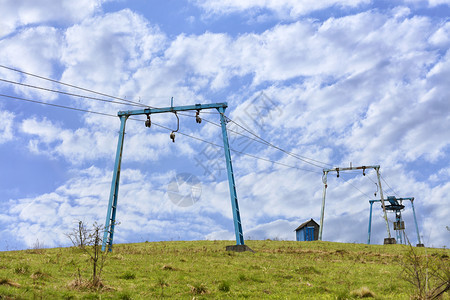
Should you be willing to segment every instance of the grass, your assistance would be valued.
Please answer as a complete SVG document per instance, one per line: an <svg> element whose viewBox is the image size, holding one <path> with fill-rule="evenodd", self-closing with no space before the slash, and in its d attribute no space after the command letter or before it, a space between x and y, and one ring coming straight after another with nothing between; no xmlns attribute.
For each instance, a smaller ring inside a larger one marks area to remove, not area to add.
<svg viewBox="0 0 450 300"><path fill-rule="evenodd" d="M231 245L230 241L181 241L115 245L106 262L102 275L103 289L96 289L75 287L74 282L90 279L91 269L88 256L77 248L58 248L39 251L20 251L0 252L0 299L147 299L162 298L201 299L357 299L362 298L385 299L409 299L415 288L400 278L402 268L399 263L408 250L406 245L371 245L322 242L248 241L247 243L256 253L225 252L225 245ZM448 249L427 249L428 253L448 257ZM424 254L424 249L416 248L420 254ZM443 299L450 299L448 293Z"/></svg>

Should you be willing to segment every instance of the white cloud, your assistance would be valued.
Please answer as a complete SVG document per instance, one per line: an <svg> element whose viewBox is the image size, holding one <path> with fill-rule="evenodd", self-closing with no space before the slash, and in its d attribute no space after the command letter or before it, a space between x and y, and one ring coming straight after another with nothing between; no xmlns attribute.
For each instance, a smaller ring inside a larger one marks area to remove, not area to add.
<svg viewBox="0 0 450 300"><path fill-rule="evenodd" d="M61 53L60 47L62 39L61 32L55 28L40 26L25 29L10 37L0 40L0 63L5 66L40 75L46 77L54 77L56 73L56 67L54 64L59 61ZM54 88L54 85L49 82L38 79L34 77L23 75L8 69L0 68L0 74L3 79L46 88ZM31 89L18 85L14 85L15 92L29 97L36 97L47 101L56 99L55 94L36 89ZM12 86L1 81L0 86Z"/></svg>
<svg viewBox="0 0 450 300"><path fill-rule="evenodd" d="M129 80L137 68L143 67L150 60L161 50L165 43L165 37L157 27L153 27L141 16L128 10L121 11L87 19L82 22L67 29L65 36L65 46L63 47L62 62L66 67L61 80L99 91L116 95L128 96L130 100L137 96L133 93L129 95L123 93L120 89L121 84Z"/></svg>
<svg viewBox="0 0 450 300"><path fill-rule="evenodd" d="M175 207L167 198L164 187L171 178L170 174L146 174L138 170L124 169L122 175L117 218L121 223L116 232L116 242L127 242L166 239L225 239L234 240L234 234L230 232L232 222L227 182L204 186L202 200L188 208ZM74 172L72 178L53 192L32 198L10 200L8 204L8 215L15 220L4 229L14 234L31 246L37 238L47 246L59 245L68 243L64 235L80 220L90 223L94 221L102 222L105 214L112 173L94 167ZM310 218L319 219L322 186L320 175L311 177L309 181L304 176L288 175L284 172L255 176L250 174L237 180L239 200L242 222L246 239L264 239L264 238L293 240L295 236L293 230L301 223ZM325 216L324 239L345 242L365 242L367 238L368 211L369 205L367 199L350 185L330 176ZM400 185L393 187L401 191L408 190L416 199L415 203L421 235L428 235L433 227L432 242L440 247L446 243L442 230L445 226L446 218L449 212L440 205L445 202L448 184L432 191L425 185L414 181L402 174L395 179ZM380 212L377 206L374 210L373 220L372 243L381 243L385 233ZM373 192L373 184L361 176L350 181L365 193ZM410 239L415 239L415 230L411 215L411 210L409 206L403 211ZM225 226L221 223L219 215L224 216Z"/></svg>
<svg viewBox="0 0 450 300"><path fill-rule="evenodd" d="M421 5L425 2L429 7L433 7L441 5L450 5L450 1L448 0L428 0L424 1L416 0L403 0L407 3L419 5Z"/></svg>
<svg viewBox="0 0 450 300"><path fill-rule="evenodd" d="M11 200L7 203L7 208L8 214L14 221L5 224L5 230L16 237L18 241L22 241L29 247L33 246L37 239L45 246L50 247L70 244L64 233L70 232L79 219L92 225L94 221L102 220L106 211L107 197L107 193L110 182L110 175L96 168L92 167L82 171L53 192L39 195L33 198L27 198Z"/></svg>
<svg viewBox="0 0 450 300"><path fill-rule="evenodd" d="M48 27L27 28L0 41L1 62L54 78L56 61L61 68L63 81L132 99L142 96L142 101L157 106L168 106L171 96L175 96L175 105L203 102L224 94L231 107L226 111L235 120L252 125L252 130L285 149L326 162L364 164L381 164L395 183L390 182L395 190L416 197L421 232L431 232L435 223L440 227L432 237L437 245L448 243L441 234L449 212L445 207L447 184L439 178L449 173L444 169L430 176L432 187L408 172L419 159L438 164L448 158L449 128L448 88L449 84L448 23L438 24L428 17L411 16L411 9L400 7L387 12L373 10L340 18L331 18L322 22L302 19L270 28L261 33L243 33L235 37L226 33L182 34L171 39L143 17L129 10L95 16L90 13L64 31ZM116 242L169 238L192 239L234 239L228 185L223 168L215 182L205 182L201 201L191 208L175 207L167 198L165 190L174 173L165 169L175 165L179 156L187 157L185 167L192 167L204 146L181 135L172 144L166 131L153 127L149 130L140 122L128 122L123 162L138 162L141 170L123 169L119 203L119 218L122 222ZM294 228L309 218L319 219L322 191L321 170L270 148L254 143L245 151L290 165L317 170L319 174L281 167L232 153L244 234L253 238L294 239ZM12 199L8 204L10 215L0 217L12 224L7 229L31 245L38 239L48 245L64 244L64 234L78 218L104 221L112 172L93 167L85 170L73 170L73 178L52 191L33 198ZM12 139L15 124L20 124L20 142L29 137L29 151L65 159L75 168L87 163L97 165L103 158L112 163L117 143L118 119L88 115L76 129L41 117L27 118L18 123L15 115L8 115L0 127L0 138ZM376 186L363 177L350 179L349 184L330 178L324 237L328 240L365 243L369 203L366 198L353 188L351 183L371 197ZM287 1L217 2L217 11L207 7L214 2L197 2L210 12L218 13L266 8L280 14L297 17L311 11L335 6L354 7L367 2L291 2ZM261 90L273 101L272 112L261 129L252 118L262 115L247 110ZM214 138L221 145L220 129L207 125L192 129L182 120L182 131L210 140ZM122 108L117 105L73 101L90 109L113 113ZM374 221L374 241L384 237L383 219L377 215ZM173 128L175 119L172 115L151 119ZM233 79L253 82L236 89L230 85ZM214 148L220 159L219 164L224 167L223 150ZM31 82L29 78L17 76L13 80ZM40 212L42 220L35 220L34 211ZM430 195L443 202L426 201ZM144 171L151 161L151 171ZM3 70L1 76L11 76Z"/></svg>
<svg viewBox="0 0 450 300"><path fill-rule="evenodd" d="M112 162L116 154L119 124L113 124L108 127L109 122L101 124L87 124L87 126L76 129L64 128L60 124L56 124L46 118L41 119L35 118L24 119L21 124L21 132L31 137L28 141L28 148L31 153L47 156L51 158L63 158L71 164L79 165L83 163L90 163L97 160L103 159ZM148 130L142 122L137 123L129 122L124 142L123 155L123 160L128 163L133 162L139 162L156 161L164 157L175 156L192 156L195 152L191 144L191 140L181 135L176 135L176 144L170 140L169 131ZM8 126L8 122L5 122L5 136L11 132Z"/></svg>
<svg viewBox="0 0 450 300"><path fill-rule="evenodd" d="M443 48L448 48L450 45L450 22L446 22L443 26L438 29L430 38L430 42L434 45L436 45Z"/></svg>
<svg viewBox="0 0 450 300"><path fill-rule="evenodd" d="M421 157L431 162L435 161L445 154L444 150L449 144L450 137L447 129L450 125L448 104L446 105L448 92L445 88L448 84L446 75L449 71L449 54L436 63L426 76L426 82L420 77L413 78L409 83L397 82L391 82L391 86L379 103L372 102L365 116L359 122L354 124L351 133L343 142L350 148L354 149L352 156L360 160L364 157L378 156L380 151L385 151L390 154L388 163L394 160L404 160L413 161Z"/></svg>
<svg viewBox="0 0 450 300"><path fill-rule="evenodd" d="M29 145L30 151L39 154L47 155L51 157L61 156L73 163L81 163L87 160L98 159L105 157L108 158L113 158L114 144L110 142L116 138L112 131L108 132L102 131L91 130L87 128L81 128L74 130L64 129L45 118L41 120L33 118L23 120L21 127L22 132L37 137L30 140Z"/></svg>
<svg viewBox="0 0 450 300"><path fill-rule="evenodd" d="M218 89L228 85L228 69L233 67L233 59L228 47L231 41L230 37L225 34L218 34L206 33L200 36L190 36L180 35L172 42L170 47L166 50L165 55L168 59L167 64L170 67L175 67L184 73L188 73L191 69L201 76L211 79L211 89Z"/></svg>
<svg viewBox="0 0 450 300"><path fill-rule="evenodd" d="M205 239L210 240L234 240L235 238L235 234L229 231L225 230L220 230L207 234L205 237Z"/></svg>
<svg viewBox="0 0 450 300"><path fill-rule="evenodd" d="M428 0L430 6L432 7L440 5L450 5L450 0Z"/></svg>
<svg viewBox="0 0 450 300"><path fill-rule="evenodd" d="M244 231L244 235L245 241L252 240L262 240L266 239L281 240L295 240L295 234L294 230L303 222L302 220L294 221L288 221L284 219L279 219L274 221L266 223L261 223L255 226L246 226ZM205 238L208 240L235 240L235 233L227 230L219 230L207 234Z"/></svg>
<svg viewBox="0 0 450 300"><path fill-rule="evenodd" d="M332 7L343 8L354 8L371 2L368 0L329 0L319 1L309 0L305 1L287 0L252 0L248 1L230 0L223 1L217 0L196 0L195 3L204 9L207 13L214 14L228 14L236 12L248 11L259 12L263 9L267 9L274 12L278 17L285 18L296 18L312 12Z"/></svg>
<svg viewBox="0 0 450 300"><path fill-rule="evenodd" d="M32 24L40 24L49 22L70 23L79 21L91 15L99 10L101 4L105 0L83 0L77 1L65 0L56 2L51 0L22 0L20 1L10 0L1 1L0 8L2 12L2 18L0 21L0 37L4 36L16 30L16 28Z"/></svg>
<svg viewBox="0 0 450 300"><path fill-rule="evenodd" d="M423 236L423 240L425 244L432 244L429 246L439 247L448 246L449 237L449 233L446 228L446 226L450 226L448 219L450 212L449 204L450 182L446 182L431 190L423 204L419 208L420 218L423 220L424 224L420 231Z"/></svg>
<svg viewBox="0 0 450 300"><path fill-rule="evenodd" d="M200 36L179 36L170 46L165 53L166 66L170 67L177 66L179 75L191 76L192 73L200 78L207 79L203 84L208 83L214 89L227 87L230 77L254 74L254 84L266 81L280 81L302 76L313 76L340 77L373 69L379 65L391 61L407 59L406 53L413 53L419 56L425 49L430 27L428 19L416 17L410 19L398 18L391 19L384 15L371 12L366 13L335 19L331 18L321 24L315 23L308 20L277 26L260 34L243 34L235 39L223 34L206 33Z"/></svg>
<svg viewBox="0 0 450 300"><path fill-rule="evenodd" d="M350 152L344 160L369 164L389 164L398 159L412 161L421 157L434 162L443 155L449 140L441 137L448 133L448 109L446 105L448 61L448 54L439 59L434 51L428 48L428 38L443 27L432 27L427 18L391 19L373 12L337 19L331 19L316 28L310 27L310 33L305 35L319 41L315 50L306 48L304 58L312 66L308 70L300 60L296 64L294 59L288 60L278 69L263 66L273 64L273 57L283 57L284 51L288 52L288 46L282 47L280 42L271 44L269 36L283 36L285 32L300 32L298 28L309 28L305 22L276 27L256 37L262 40L260 49L275 47L271 55L261 55L255 51L249 51L260 65L237 63L235 65L247 69L243 73L255 72L255 79L282 80L298 76L308 76L302 82L285 86L277 83L263 91L278 104L281 114L274 112L264 135L271 134L275 143L285 143L295 136L302 148L308 149L313 142L320 143L319 152L328 143L344 145ZM251 122L245 111L254 97L242 103L241 96L231 118ZM223 48L229 48L245 39L240 37ZM310 52L323 59L316 61ZM321 50L331 44L330 52ZM379 161L380 153L384 153L383 161ZM294 73L289 74L289 66ZM249 64L250 58L244 61ZM314 157L321 155L315 152ZM267 72L268 68L275 72Z"/></svg>
<svg viewBox="0 0 450 300"><path fill-rule="evenodd" d="M275 221L264 224L260 224L246 231L245 235L246 235L247 239L263 240L264 239L289 240L295 240L295 231L294 233L295 228L299 226L303 222L297 221L288 221L284 219L275 220Z"/></svg>
<svg viewBox="0 0 450 300"><path fill-rule="evenodd" d="M0 121L1 119L0 126L0 144L2 144L12 140L14 137L14 132L13 128L15 115L14 113L8 111L4 111L0 110Z"/></svg>
<svg viewBox="0 0 450 300"><path fill-rule="evenodd" d="M448 168L443 168L439 170L435 173L429 176L428 180L430 180L431 182L446 181L450 179L450 167L446 167Z"/></svg>
<svg viewBox="0 0 450 300"><path fill-rule="evenodd" d="M245 236L252 239L276 238L293 240L295 236L292 230L304 221L313 218L318 222L320 221L320 208L323 186L320 174L305 174L301 175L301 171L290 172L285 169L276 172L272 171L266 173L262 171L237 178L237 188L242 222ZM377 179L372 171L367 171L366 176L342 173L340 178L330 175L328 179L327 201L325 208L324 240L344 242L366 243L367 239L368 214L369 208L368 199L376 199L373 193L378 189L373 183ZM447 243L442 231L445 227L446 218L444 216L450 212L445 205L448 197L444 196L443 187L432 188L426 184L414 180L400 168L392 172L392 168L384 168L383 174L393 188L403 197L416 197L415 205L419 228L421 236L427 235L433 224L437 225L438 231L442 235L435 234L431 239L427 239L426 243L432 240L435 246L441 247ZM379 206L375 205L373 214L372 243L381 244L387 233ZM413 244L417 240L411 206L407 203L403 215L407 228L408 237ZM228 203L220 203L220 198L227 198L227 189L224 184L223 196L215 199L213 203L214 207L224 206L219 211L231 221ZM228 230L222 229L207 235L207 239L234 239L234 235ZM395 195L383 181L384 196ZM235 161L235 166L242 166L242 160ZM391 223L391 236L395 235ZM430 193L433 193L433 201L430 201ZM437 209L441 211L437 214L433 211ZM394 217L389 214L391 222ZM250 170L245 165L243 169Z"/></svg>
<svg viewBox="0 0 450 300"><path fill-rule="evenodd" d="M368 12L336 19L330 19L321 24L306 20L284 25L279 25L260 34L243 34L234 39L223 33L207 33L200 35L179 35L166 50L163 56L153 59L148 67L139 68L132 76L132 81L127 83L124 90L134 90L134 94L163 95L172 93L183 94L186 99L191 96L193 91L199 91L203 89L219 90L228 86L231 78L252 75L255 84L271 81L281 81L303 76L323 76L333 79L336 75L340 77L373 69L389 60L403 59L405 54L415 50L418 55L426 48L427 33L431 30L428 18L404 18L408 14L397 9L393 12L395 18L372 12Z"/></svg>
<svg viewBox="0 0 450 300"><path fill-rule="evenodd" d="M94 167L72 171L72 178L57 188L53 192L40 195L32 198L12 199L8 202L6 208L9 217L0 216L2 222L11 221L5 224L4 230L16 236L17 240L24 241L29 248L38 240L46 246L68 245L69 241L65 235L73 229L79 219L89 225L96 221L102 225L106 215L111 179L111 172ZM168 200L166 194L166 187L170 178L170 174L146 174L134 169L123 169L121 173L121 183L118 201L117 220L121 223L116 228L115 242L127 242L147 240L176 239L202 239L206 234L221 230L213 217L205 215L202 207L207 206L214 209L206 202L186 208L177 207Z"/></svg>

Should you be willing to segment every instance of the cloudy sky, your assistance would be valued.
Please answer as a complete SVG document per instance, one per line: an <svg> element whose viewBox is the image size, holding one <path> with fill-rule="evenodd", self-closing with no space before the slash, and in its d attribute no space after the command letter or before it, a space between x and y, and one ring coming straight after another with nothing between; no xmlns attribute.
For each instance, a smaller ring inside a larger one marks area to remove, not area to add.
<svg viewBox="0 0 450 300"><path fill-rule="evenodd" d="M308 0L179 0L160 1L154 0L61 0L3 0L0 6L0 250L27 249L39 244L46 247L67 246L71 244L65 235L81 220L88 224L105 222L120 122L116 112L149 106L162 107L173 105L227 102L228 126L241 215L245 239L295 239L294 228L311 217L319 223L323 188L322 173L323 168L380 165L384 196L414 197L420 235L426 246L450 247L450 159L450 0L399 1L341 0L312 1ZM115 239L117 243L169 240L234 239L232 214L217 110L203 110L201 124L195 123L195 112L180 114L179 132L173 144L168 134L178 126L173 113L152 115L152 128L145 128L142 115L127 122L117 216ZM370 200L380 197L375 174L372 169L364 176L359 172L329 173L323 240L366 244ZM374 205L372 243L381 244L387 235L380 205ZM405 202L404 218L407 236L414 245L417 241L410 203ZM178 198L173 196L174 179L195 178L194 190L180 180ZM188 205L180 205L178 199L193 191L195 196ZM105 115L72 110L61 106L101 113ZM388 214L392 235L394 215Z"/></svg>

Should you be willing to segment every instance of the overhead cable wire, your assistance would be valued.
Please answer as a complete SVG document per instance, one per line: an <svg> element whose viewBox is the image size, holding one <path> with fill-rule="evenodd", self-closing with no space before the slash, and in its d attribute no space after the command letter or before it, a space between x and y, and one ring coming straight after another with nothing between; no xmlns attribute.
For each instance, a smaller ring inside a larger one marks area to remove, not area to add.
<svg viewBox="0 0 450 300"><path fill-rule="evenodd" d="M348 180L346 180L341 176L339 177L343 180L345 180L343 181L349 184L354 188L359 191L362 195L365 195L369 200L373 197L371 197L362 191Z"/></svg>
<svg viewBox="0 0 450 300"><path fill-rule="evenodd" d="M157 108L152 106L109 95L88 89L87 89L70 84L61 82L56 80L45 77L20 70L2 65L0 67L17 72L49 81L82 90L112 98L127 102L126 103L104 99L82 95L50 89L8 80L0 78L0 81L23 86L31 88L43 90L56 93L64 94L70 96L77 97L99 101L108 102L116 104L130 105L135 106L153 108ZM227 129L229 131L247 138L258 142L267 145L271 144L258 136L256 138L252 138L241 133L233 130ZM213 122L203 118L201 118L205 121L216 126L220 127L221 125ZM226 118L250 133L257 136L251 132L227 117ZM217 112L203 112L201 113L220 114ZM179 113L180 115L191 116L187 114Z"/></svg>
<svg viewBox="0 0 450 300"><path fill-rule="evenodd" d="M155 107L150 106L142 104L138 104L126 103L112 100L104 99L83 95L72 93L51 89L37 86L8 80L0 78L0 81L12 84L46 91L76 97L92 100L106 102L115 104L126 105L155 108ZM228 131L242 136L246 138L257 142L262 144L267 145L267 142L263 141L260 139L250 137L239 132L231 129L227 129ZM216 126L221 127L221 125L203 118L202 120ZM191 117L195 117L195 116L183 113L179 113L179 115L187 116ZM35 100L29 100L21 99L25 101L35 102ZM89 112L85 110L81 111ZM4 95L2 96L9 97ZM65 108L67 107L61 106ZM206 112L201 112L204 113ZM215 113L218 114L220 113Z"/></svg>
<svg viewBox="0 0 450 300"><path fill-rule="evenodd" d="M400 197L397 193L387 182L384 178L380 172L380 176L383 181L390 189L397 197Z"/></svg>
<svg viewBox="0 0 450 300"><path fill-rule="evenodd" d="M111 117L117 117L116 115L89 110L77 108L61 105L23 98L4 94L0 94L0 97L10 98L10 99L28 102L45 105L61 108L82 112L89 113ZM230 151L261 160L269 162L286 167L310 172L319 173L315 171L301 168L295 166L291 166L286 164L260 157L230 148ZM221 148L225 147L205 140L179 131L177 133L190 138ZM171 129L165 126L152 122L152 125L165 129L170 131ZM130 120L143 122L143 120L134 118L129 118Z"/></svg>
<svg viewBox="0 0 450 300"><path fill-rule="evenodd" d="M322 173L320 172L319 172L307 169L292 166L266 159L262 158L246 153L235 150L230 148L231 151L248 156L253 157L264 160L270 162L288 167L315 173L320 174ZM242 136L260 143L265 144L267 144L255 138L250 137L241 133L227 128L227 131L230 132L235 133ZM223 146L206 141L196 137L190 136L191 137L207 143L223 148ZM216 126L221 127L221 125L203 118L202 117L202 121L205 121L211 124ZM193 115L183 113L179 113L179 115L181 115L191 117L196 117ZM167 128L165 129L172 130L168 128Z"/></svg>
<svg viewBox="0 0 450 300"><path fill-rule="evenodd" d="M157 108L142 104L138 104L126 103L112 100L104 99L83 95L72 93L51 89L37 86L8 80L0 78L0 82L1 81L12 84L46 91L76 97L92 100L113 103L113 104L128 105L142 107ZM244 137L263 144L267 144L259 139L253 138L231 129L226 129L230 132L240 135ZM216 126L221 127L221 125L203 118L202 120ZM178 114L191 117L195 117L196 116L182 113ZM218 112L212 114L219 114ZM201 113L206 113L205 111Z"/></svg>
<svg viewBox="0 0 450 300"><path fill-rule="evenodd" d="M323 169L325 167L322 165L330 165L331 167L331 164L326 163L310 158L290 152L279 147L273 144L254 133L248 129L229 118L224 115L225 118L236 125L265 143L267 145L283 152L304 162L319 168Z"/></svg>
<svg viewBox="0 0 450 300"><path fill-rule="evenodd" d="M262 144L266 145L268 144L264 142L259 139L251 137L242 133L229 128L227 128L227 131L241 136L247 138L247 139L255 141ZM204 121L215 126L220 128L222 126L219 124L204 118L202 118L202 121ZM181 115L195 118L195 115L194 115L179 113L179 115ZM218 112L217 114L219 114Z"/></svg>
<svg viewBox="0 0 450 300"><path fill-rule="evenodd" d="M129 103L131 105L143 107L156 109L157 107L126 99L114 96L99 92L89 89L77 86L72 84L66 83L56 80L21 70L3 65L0 65L0 67L16 72L20 73L34 77L70 87L103 96L122 101ZM95 98L58 91L58 93L64 93L68 95L85 98L91 99L95 100ZM16 83L18 84L30 87L44 89L46 88L37 87L20 83ZM208 114L220 114L217 112L202 112ZM159 96L153 98L162 98L169 97L171 96ZM13 83L13 82L5 80L1 80L6 82ZM119 102L111 102L114 103L121 103Z"/></svg>
<svg viewBox="0 0 450 300"><path fill-rule="evenodd" d="M279 147L274 145L241 125L236 122L225 116L229 121L235 124L239 127L248 132L269 146L279 150L287 154L305 162L315 166L318 167L322 168L324 167L310 162L306 160L308 160L312 161L325 165L332 165L320 161L290 152L283 149Z"/></svg>
<svg viewBox="0 0 450 300"><path fill-rule="evenodd" d="M61 108L68 109L77 111L90 113L107 116L117 117L117 116L110 114L99 112L83 109L66 106L50 103L34 100L27 99L19 97L2 94L0 94L1 97L3 97L21 101L31 102L34 103L46 105Z"/></svg>
<svg viewBox="0 0 450 300"><path fill-rule="evenodd" d="M236 150L230 147L230 151L257 159L272 163L286 167L300 170L314 173L321 174L321 173L316 171L297 167L271 160L257 156L244 152ZM217 147L222 148L223 150L224 146L210 142L200 138L190 135L178 131L177 133L194 139L211 145ZM156 126L169 130L173 130L169 128L161 125L156 125ZM133 120L137 120L139 119L135 119ZM153 122L152 125L154 124Z"/></svg>
<svg viewBox="0 0 450 300"><path fill-rule="evenodd" d="M377 186L377 190L379 187L378 186L378 182L372 179L369 175L370 174L365 174L367 175L366 178L367 178L373 183Z"/></svg>
<svg viewBox="0 0 450 300"><path fill-rule="evenodd" d="M30 76L49 81L66 86L77 89L92 93L103 96L126 102L135 104L136 105L144 105L140 103L133 101L118 97L113 96L103 93L99 92L89 89L66 83L56 80L42 76L34 74L17 69L9 67L2 65L0 65L1 68L7 69L16 72L24 74Z"/></svg>
<svg viewBox="0 0 450 300"><path fill-rule="evenodd" d="M46 88L18 82L8 80L0 78L0 81L13 84L27 87L46 91L56 93L67 95L69 96L82 98L92 100L106 102L117 104L142 107L149 107L143 104L137 104L127 103L111 100L93 97L72 93L57 90Z"/></svg>
<svg viewBox="0 0 450 300"><path fill-rule="evenodd" d="M35 77L41 79L49 81L81 90L111 98L130 103L136 106L155 108L151 106L140 103L122 98L117 97L95 91L59 81L49 78L27 72L17 69L1 65L0 64L0 67L13 71ZM309 158L287 151L279 147L274 145L232 120L224 115L225 118L235 124L239 127L256 137L256 139L250 138L256 140L260 140L264 144L279 150L304 162L320 168L324 167L311 162L312 161L326 165L328 164ZM81 97L88 99L104 101L109 102L109 101L92 97L88 97L71 93L47 89L48 88L39 87L21 83L14 82L6 80L1 80L10 83L18 84L29 87L55 92L60 92L60 93L72 96ZM233 130L234 133L241 134ZM28 102L35 102L34 100ZM79 111L85 111L84 109ZM248 138L250 137L243 135Z"/></svg>
<svg viewBox="0 0 450 300"><path fill-rule="evenodd" d="M257 142L261 144L269 146L281 151L300 160L308 163L313 165L317 167L323 168L323 166L319 166L310 162L304 160L306 159L327 165L332 165L309 158L293 153L276 146L257 135L252 132L224 115L226 119L240 127L244 130L256 137L254 138L237 131L230 129L227 128L227 132L231 132ZM221 127L221 125L203 118L201 119L215 126L220 127ZM186 116L194 117L196 116L184 114Z"/></svg>
<svg viewBox="0 0 450 300"><path fill-rule="evenodd" d="M237 131L227 128L227 131L241 136L246 138L257 142L261 144L266 145L273 147L273 145L271 144L259 137L258 138L254 138ZM203 121L207 121L206 122L218 127L221 127L221 125L212 121L202 118ZM321 174L321 172L314 171L306 169L302 169L302 170L306 170L312 172L318 173ZM280 150L286 153L287 151L275 146L278 150ZM193 115L183 114L179 114L182 115L192 117L196 117ZM295 153L291 153L291 154L296 155ZM294 156L294 157L298 159L298 158Z"/></svg>
<svg viewBox="0 0 450 300"><path fill-rule="evenodd" d="M370 177L368 173L367 172L364 176L367 178L373 183L378 186L378 182L377 182ZM357 175L361 173L359 172L355 172L349 171L351 172L346 172L346 174L352 174Z"/></svg>

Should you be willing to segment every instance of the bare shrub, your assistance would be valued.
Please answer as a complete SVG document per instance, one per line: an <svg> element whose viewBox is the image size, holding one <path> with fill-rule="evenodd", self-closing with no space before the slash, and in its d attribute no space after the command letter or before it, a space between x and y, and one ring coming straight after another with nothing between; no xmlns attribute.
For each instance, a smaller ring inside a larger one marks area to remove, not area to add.
<svg viewBox="0 0 450 300"><path fill-rule="evenodd" d="M101 274L109 251L101 252L102 244L102 239L103 227L95 223L92 225L92 229L87 229L87 226L80 221L77 228L67 235L75 246L80 248L86 254L90 257L92 271L92 275L89 280L85 280L81 277L81 273L78 267L78 271L77 278L70 283L70 287L79 289L80 288L99 289L104 287L101 278Z"/></svg>
<svg viewBox="0 0 450 300"><path fill-rule="evenodd" d="M86 246L86 242L89 238L89 234L88 230L83 222L84 221L78 221L78 227L73 229L74 230L70 233L69 233L65 235L70 239L74 246L81 248L83 248Z"/></svg>
<svg viewBox="0 0 450 300"><path fill-rule="evenodd" d="M402 277L408 282L415 287L415 294L411 297L414 299L437 299L450 290L450 265L448 255L435 253L432 256L427 254L423 255L418 254L414 248L410 245L408 252L404 256L402 264Z"/></svg>
<svg viewBox="0 0 450 300"><path fill-rule="evenodd" d="M44 252L44 248L45 248L44 244L37 239L35 243L33 244L32 249L27 250L27 253L36 254L43 254Z"/></svg>

